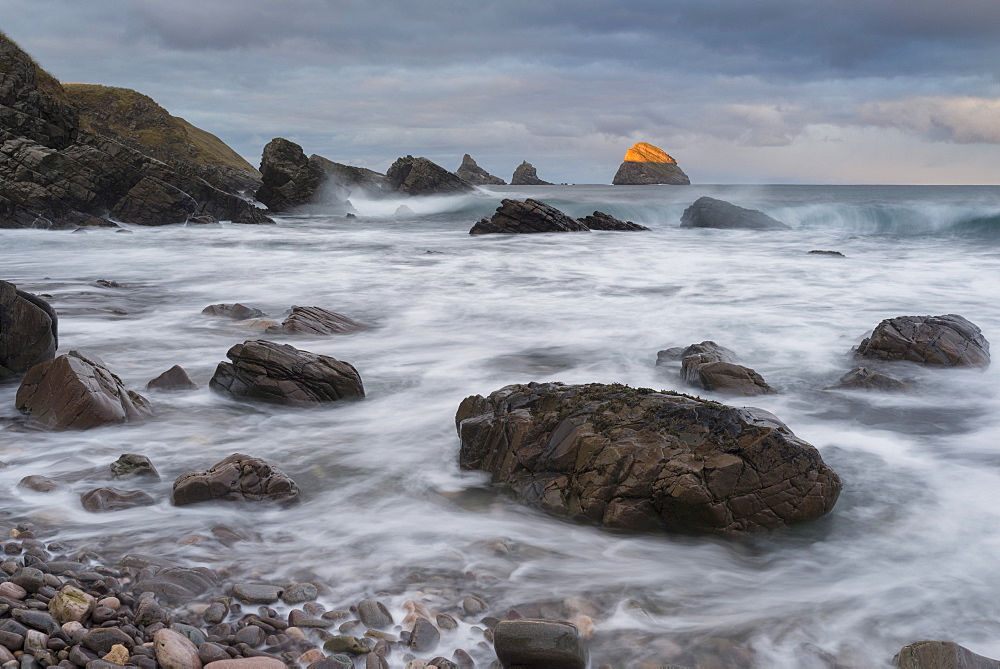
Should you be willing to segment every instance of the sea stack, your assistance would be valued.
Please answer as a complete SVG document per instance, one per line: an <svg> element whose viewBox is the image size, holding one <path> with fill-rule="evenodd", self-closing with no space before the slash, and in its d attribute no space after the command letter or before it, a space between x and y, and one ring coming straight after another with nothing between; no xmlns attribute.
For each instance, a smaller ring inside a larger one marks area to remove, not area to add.
<svg viewBox="0 0 1000 669"><path fill-rule="evenodd" d="M690 185L690 179L677 164L676 160L661 149L645 142L640 142L633 145L625 154L624 161L619 168L613 180L613 185L649 185L653 184Z"/></svg>
<svg viewBox="0 0 1000 669"><path fill-rule="evenodd" d="M538 178L535 168L525 160L515 170L512 177L511 185L552 185L551 183Z"/></svg>
<svg viewBox="0 0 1000 669"><path fill-rule="evenodd" d="M461 166L456 170L454 174L466 182L473 185L507 185L504 180L489 173L480 167L476 162L469 154L465 154Z"/></svg>

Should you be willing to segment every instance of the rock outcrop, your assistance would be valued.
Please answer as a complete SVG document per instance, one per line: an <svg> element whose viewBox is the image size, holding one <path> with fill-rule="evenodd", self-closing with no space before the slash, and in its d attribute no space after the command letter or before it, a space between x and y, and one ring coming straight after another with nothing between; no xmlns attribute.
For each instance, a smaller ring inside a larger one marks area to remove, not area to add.
<svg viewBox="0 0 1000 669"><path fill-rule="evenodd" d="M933 366L988 367L990 363L989 343L982 334L980 328L960 315L948 314L941 316L903 316L884 320L876 327L871 336L863 340L855 352L858 357L892 361L907 361Z"/></svg>
<svg viewBox="0 0 1000 669"><path fill-rule="evenodd" d="M623 221L614 217L599 211L595 211L592 215L577 219L591 230L618 231L649 231L648 227L634 223L630 221Z"/></svg>
<svg viewBox="0 0 1000 669"><path fill-rule="evenodd" d="M542 202L530 198L522 202L511 199L504 199L491 218L484 218L477 222L470 231L470 234L501 234L590 231L586 225L555 208Z"/></svg>
<svg viewBox="0 0 1000 669"><path fill-rule="evenodd" d="M88 131L62 87L11 40L0 33L0 137L0 227L67 228L86 221L111 217L128 224L155 225L183 223L192 218L227 220L239 223L271 223L264 213L240 197L219 189L191 170L181 170L123 144L118 138Z"/></svg>
<svg viewBox="0 0 1000 669"><path fill-rule="evenodd" d="M938 641L920 641L904 647L893 659L893 664L900 669L1000 669L1000 662L977 654L954 642Z"/></svg>
<svg viewBox="0 0 1000 669"><path fill-rule="evenodd" d="M212 389L239 399L255 400L279 404L305 406L364 396L362 381L356 369L351 365L328 356L320 355L264 340L254 340L233 346L226 354L232 363L221 362L209 384Z"/></svg>
<svg viewBox="0 0 1000 669"><path fill-rule="evenodd" d="M201 313L204 315L222 317L237 320L245 320L265 317L267 315L263 311L240 303L231 304L225 303L210 305L204 308Z"/></svg>
<svg viewBox="0 0 1000 669"><path fill-rule="evenodd" d="M28 371L16 393L15 408L28 415L27 425L50 429L86 429L109 424L144 421L153 414L147 399L138 394L126 389L120 378L111 372L99 357L75 350L34 366Z"/></svg>
<svg viewBox="0 0 1000 669"><path fill-rule="evenodd" d="M676 360L681 362L680 376L686 383L707 390L731 395L752 396L777 393L755 370L739 364L736 355L730 349L720 346L713 341L705 341L685 347L676 347L659 351L657 355L657 367Z"/></svg>
<svg viewBox="0 0 1000 669"><path fill-rule="evenodd" d="M760 409L732 407L675 393L600 384L575 385L532 383L508 386L485 397L475 396L464 399L455 417L461 439L460 463L463 468L490 472L493 482L507 486L523 501L560 516L592 520L610 527L643 530L663 529L735 536L819 518L833 508L841 489L841 479L823 461L816 449L798 438L774 416Z"/></svg>
<svg viewBox="0 0 1000 669"><path fill-rule="evenodd" d="M299 490L295 482L273 465L262 459L236 453L204 471L186 473L176 479L173 486L173 503L178 506L214 500L242 501L269 501L286 503L298 501Z"/></svg>
<svg viewBox="0 0 1000 669"><path fill-rule="evenodd" d="M475 188L454 174L426 158L407 155L396 160L386 172L386 182L390 190L414 196L458 194L472 192Z"/></svg>
<svg viewBox="0 0 1000 669"><path fill-rule="evenodd" d="M148 382L146 388L148 390L173 391L193 390L197 389L197 385L192 381L186 371L178 365L175 365Z"/></svg>
<svg viewBox="0 0 1000 669"><path fill-rule="evenodd" d="M367 329L366 325L341 314L318 307L307 307L293 306L291 312L280 325L267 328L266 332L270 334L308 334L321 335L346 334Z"/></svg>
<svg viewBox="0 0 1000 669"><path fill-rule="evenodd" d="M18 290L15 285L4 281L0 281L0 383L18 378L35 365L53 358L58 346L56 313L49 304L37 296Z"/></svg>
<svg viewBox="0 0 1000 669"><path fill-rule="evenodd" d="M529 162L523 161L514 171L511 181L511 185L552 185L551 183L540 179L537 175L536 170Z"/></svg>
<svg viewBox="0 0 1000 669"><path fill-rule="evenodd" d="M771 230L786 230L792 228L757 210L753 210L737 206L725 201L703 196L698 199L683 212L681 219L681 227L696 228Z"/></svg>
<svg viewBox="0 0 1000 669"><path fill-rule="evenodd" d="M612 181L612 185L650 185L657 184L680 185L690 185L690 180L677 164L676 160L661 149L645 142L638 142L626 152L624 159Z"/></svg>
<svg viewBox="0 0 1000 669"><path fill-rule="evenodd" d="M836 384L823 389L826 390L861 390L883 392L913 392L912 387L907 383L865 367L859 367L854 368L841 377Z"/></svg>
<svg viewBox="0 0 1000 669"><path fill-rule="evenodd" d="M467 183L478 186L481 185L505 185L506 181L489 173L480 167L476 162L469 154L465 154L461 165L454 174Z"/></svg>
<svg viewBox="0 0 1000 669"><path fill-rule="evenodd" d="M91 512L106 512L115 511L142 506L151 506L157 502L146 492L135 490L124 490L112 487L103 487L89 491L81 496L81 502L84 509Z"/></svg>

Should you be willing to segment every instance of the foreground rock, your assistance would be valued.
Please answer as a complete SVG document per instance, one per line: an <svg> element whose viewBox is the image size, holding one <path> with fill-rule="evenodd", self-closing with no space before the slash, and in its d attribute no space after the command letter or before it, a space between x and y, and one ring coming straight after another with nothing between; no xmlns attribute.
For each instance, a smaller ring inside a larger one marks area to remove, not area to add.
<svg viewBox="0 0 1000 669"><path fill-rule="evenodd" d="M738 364L737 356L730 350L717 344L713 341L705 341L686 347L675 347L657 352L657 367L674 360L681 360L680 376L685 382L704 389L732 395L751 396L777 393L755 370Z"/></svg>
<svg viewBox="0 0 1000 669"><path fill-rule="evenodd" d="M552 185L551 183L540 179L537 175L536 170L530 163L524 161L514 170L510 185Z"/></svg>
<svg viewBox="0 0 1000 669"><path fill-rule="evenodd" d="M961 316L954 314L940 316L903 316L884 320L876 327L871 336L863 340L855 352L858 357L892 361L908 361L933 366L988 367L990 363L989 343L982 334L980 328Z"/></svg>
<svg viewBox="0 0 1000 669"><path fill-rule="evenodd" d="M596 210L593 214L577 220L592 230L617 231L649 231L648 227L637 224L630 221L623 221L614 217Z"/></svg>
<svg viewBox="0 0 1000 669"><path fill-rule="evenodd" d="M240 399L262 401L280 404L305 406L364 396L362 381L356 369L348 363L326 356L263 340L255 340L234 346L226 353L232 363L221 362L209 384L212 389Z"/></svg>
<svg viewBox="0 0 1000 669"><path fill-rule="evenodd" d="M389 189L414 196L460 194L475 191L474 187L454 174L426 158L407 155L396 160L386 172L386 182Z"/></svg>
<svg viewBox="0 0 1000 669"><path fill-rule="evenodd" d="M22 381L15 398L15 408L28 415L27 425L51 429L86 429L115 423L142 422L152 416L152 410L147 400L139 394L126 389L121 379L111 372L99 357L75 350L32 367Z"/></svg>
<svg viewBox="0 0 1000 669"><path fill-rule="evenodd" d="M544 667L548 669L586 669L588 654L576 626L566 622L530 619L500 621L494 629L494 647L498 658L504 667Z"/></svg>
<svg viewBox="0 0 1000 669"><path fill-rule="evenodd" d="M904 647L895 657L892 663L900 669L1000 669L1000 662L977 654L953 642L935 641L921 641Z"/></svg>
<svg viewBox="0 0 1000 669"><path fill-rule="evenodd" d="M318 307L307 307L293 306L291 314L278 326L274 326L267 328L266 332L273 334L316 334L321 335L344 334L365 330L367 326L346 316Z"/></svg>
<svg viewBox="0 0 1000 669"><path fill-rule="evenodd" d="M785 230L792 228L757 210L753 210L737 206L725 201L703 196L697 200L684 211L681 218L681 227L731 229L776 230L780 229Z"/></svg>
<svg viewBox="0 0 1000 669"><path fill-rule="evenodd" d="M657 184L680 185L690 185L690 180L674 159L661 149L645 142L640 142L633 145L625 154L624 161L620 166L612 181L612 185L648 185Z"/></svg>
<svg viewBox="0 0 1000 669"><path fill-rule="evenodd" d="M464 399L455 417L462 443L460 457L461 467L491 472L493 482L507 485L520 499L556 515L592 520L611 527L639 530L659 529L702 532L733 536L755 531L775 529L821 517L833 508L841 489L840 479L812 446L801 440L773 415L759 409L732 407L674 393L601 384L573 385L532 383L508 386L485 397L475 396Z"/></svg>
<svg viewBox="0 0 1000 669"><path fill-rule="evenodd" d="M481 185L505 185L506 181L487 172L479 166L476 162L469 154L464 154L461 166L455 171L455 175L467 183L478 186Z"/></svg>
<svg viewBox="0 0 1000 669"><path fill-rule="evenodd" d="M237 453L214 465L206 471L186 473L177 478L173 487L173 503L178 506L213 500L293 502L298 500L299 490L294 481L265 460Z"/></svg>
<svg viewBox="0 0 1000 669"><path fill-rule="evenodd" d="M586 225L555 208L542 202L530 198L522 202L505 198L490 219L483 218L470 229L470 234L501 234L590 231Z"/></svg>
<svg viewBox="0 0 1000 669"><path fill-rule="evenodd" d="M0 382L20 377L34 365L53 358L58 346L56 313L49 304L37 296L18 290L15 285L5 281L0 281Z"/></svg>
<svg viewBox="0 0 1000 669"><path fill-rule="evenodd" d="M882 392L912 392L913 388L909 384L865 367L856 367L840 378L837 383L823 390L864 390Z"/></svg>

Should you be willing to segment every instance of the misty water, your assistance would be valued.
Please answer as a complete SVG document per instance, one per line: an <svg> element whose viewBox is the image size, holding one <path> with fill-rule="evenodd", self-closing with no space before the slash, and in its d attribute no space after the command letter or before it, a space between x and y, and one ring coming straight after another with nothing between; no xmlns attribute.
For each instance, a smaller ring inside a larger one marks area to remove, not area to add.
<svg viewBox="0 0 1000 669"><path fill-rule="evenodd" d="M592 616L591 664L619 667L666 663L704 667L884 667L902 646L923 639L953 640L990 657L1000 657L1000 426L999 365L983 371L896 365L891 373L918 386L912 396L823 390L855 365L850 350L885 317L960 313L1000 343L1000 187L495 187L473 196L406 200L414 214L394 217L399 202L356 202L358 218L318 215L279 218L276 226L176 226L117 232L0 231L1 277L48 299L60 315L60 352L86 347L155 406L156 416L149 424L57 433L23 431L13 405L16 386L0 386L0 486L4 518L35 523L113 560L129 553L221 570L233 580L320 583L328 609L377 595L401 620L402 602L414 598L447 613L468 594L481 595L501 618L510 609L545 617ZM845 482L834 512L811 524L744 540L619 533L549 517L492 489L485 474L460 470L454 416L461 399L527 381L609 382L689 392L674 368L654 366L658 349L715 339L760 373L780 394L746 400L697 391L703 397L769 409L818 450ZM364 380L367 398L308 410L232 401L207 389L211 374L233 344L260 337L352 362ZM170 483L183 472L204 469L235 452L268 458L299 483L303 501L294 507L222 503L172 507ZM598 210L651 227L651 232L469 236L471 224L492 212L502 197L536 197L578 217ZM374 326L346 337L264 336L244 323L201 316L205 305L241 301L280 319L291 305L321 306ZM140 485L160 501L154 506L97 515L82 510L79 494L110 483L107 466L124 452L148 455L164 480ZM762 210L792 226L792 231L765 232L680 229L680 212L703 193ZM145 382L175 364L183 365L201 389L178 393L145 392ZM467 621L434 654L465 648L485 667L493 656ZM45 495L16 485L31 473L54 477L66 485ZM227 546L212 531L221 525L250 538ZM807 254L814 249L841 251L843 258Z"/></svg>

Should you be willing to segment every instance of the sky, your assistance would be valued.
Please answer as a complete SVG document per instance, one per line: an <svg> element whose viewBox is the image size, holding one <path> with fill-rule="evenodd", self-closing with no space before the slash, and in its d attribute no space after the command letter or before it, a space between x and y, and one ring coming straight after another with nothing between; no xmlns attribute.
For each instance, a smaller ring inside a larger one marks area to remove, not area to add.
<svg viewBox="0 0 1000 669"><path fill-rule="evenodd" d="M383 172L400 155L424 156L454 171L468 152L484 169L507 180L523 159L534 164L541 179L559 183L610 183L626 150L638 140L667 150L695 183L947 184L1000 184L1000 0L753 0L86 0L0 0L0 27L60 81L122 86L146 93L171 112L218 136L256 166L265 143L278 135L301 144L307 153Z"/></svg>

